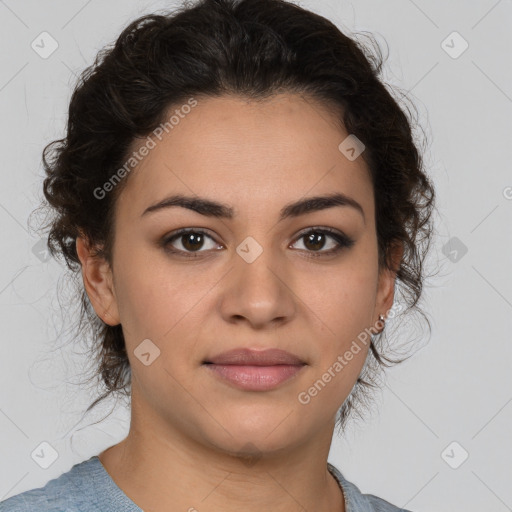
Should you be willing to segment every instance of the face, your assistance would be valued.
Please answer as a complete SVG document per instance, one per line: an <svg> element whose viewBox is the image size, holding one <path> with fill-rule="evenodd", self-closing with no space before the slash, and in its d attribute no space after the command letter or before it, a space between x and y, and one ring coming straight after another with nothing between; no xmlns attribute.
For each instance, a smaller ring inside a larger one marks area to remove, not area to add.
<svg viewBox="0 0 512 512"><path fill-rule="evenodd" d="M98 315L109 325L122 324L132 371L132 413L152 418L175 434L230 453L241 450L249 443L262 452L291 448L326 432L331 436L336 413L354 386L368 352L369 345L356 340L392 307L394 282L391 272L379 273L373 191L367 167L361 156L350 161L338 147L349 134L337 126L333 114L315 102L288 93L257 104L236 97L204 98L164 136L131 173L117 203L112 269L92 263L81 240L79 247L86 289ZM285 350L301 362L295 366L255 368L205 364L224 352L240 348ZM198 211L178 204L152 208L173 195L203 199L224 205ZM346 204L321 202L289 207L310 198L337 195L348 197Z"/></svg>

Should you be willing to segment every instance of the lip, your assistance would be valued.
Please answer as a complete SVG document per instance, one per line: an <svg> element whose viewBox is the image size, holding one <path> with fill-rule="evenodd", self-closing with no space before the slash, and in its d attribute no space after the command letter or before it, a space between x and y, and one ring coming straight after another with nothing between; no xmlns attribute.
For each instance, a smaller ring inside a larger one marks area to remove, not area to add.
<svg viewBox="0 0 512 512"><path fill-rule="evenodd" d="M297 356L281 349L275 349L257 350L245 348L237 348L214 356L204 361L205 363L209 363L223 365L246 365L261 366L284 365L301 365L306 364Z"/></svg>
<svg viewBox="0 0 512 512"><path fill-rule="evenodd" d="M219 354L203 362L203 366L214 373L218 377L236 387L244 390L263 391L274 389L297 374L307 364L295 355L280 349L255 350L244 348L240 348Z"/></svg>

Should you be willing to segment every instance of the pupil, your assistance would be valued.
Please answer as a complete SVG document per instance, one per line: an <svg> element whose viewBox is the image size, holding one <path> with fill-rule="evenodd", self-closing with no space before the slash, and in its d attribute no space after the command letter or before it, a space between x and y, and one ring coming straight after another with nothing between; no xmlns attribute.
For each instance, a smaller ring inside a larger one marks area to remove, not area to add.
<svg viewBox="0 0 512 512"><path fill-rule="evenodd" d="M203 240L202 239L202 234L198 234L191 233L183 235L182 240L183 246L188 250L192 250L200 248L202 245ZM185 240L183 243L183 239Z"/></svg>
<svg viewBox="0 0 512 512"><path fill-rule="evenodd" d="M322 233L318 233L314 232L316 233L312 233L308 236L307 237L306 246L307 248L309 243L310 245L309 249L310 247L314 250L318 250L322 248L323 248L325 240L324 241L324 236L326 236ZM311 247L312 244L313 247Z"/></svg>

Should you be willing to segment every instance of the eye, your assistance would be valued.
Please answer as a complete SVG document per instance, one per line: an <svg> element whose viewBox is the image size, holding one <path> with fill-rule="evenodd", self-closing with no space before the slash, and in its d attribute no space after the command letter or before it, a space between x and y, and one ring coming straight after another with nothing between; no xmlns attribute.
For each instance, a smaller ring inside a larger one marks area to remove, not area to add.
<svg viewBox="0 0 512 512"><path fill-rule="evenodd" d="M161 244L167 252L186 257L200 257L200 253L222 248L205 230L198 228L183 228L164 238L161 242ZM352 247L355 241L342 233L329 228L318 228L314 227L302 232L298 237L294 245L300 240L304 240L303 245L306 249L301 249L308 253L308 256L314 257L334 255L343 249ZM208 238L210 241L210 247L204 243ZM323 250L327 244L331 246L328 250ZM328 242L330 238L330 245Z"/></svg>
<svg viewBox="0 0 512 512"><path fill-rule="evenodd" d="M352 247L354 245L355 241L342 233L328 228L311 228L306 231L302 232L297 239L297 241L304 240L303 245L309 256L315 257L332 255L337 253L343 249ZM326 241L330 238L331 240L331 247L327 250L322 250L326 245Z"/></svg>
<svg viewBox="0 0 512 512"><path fill-rule="evenodd" d="M206 237L215 243L206 248L207 251L219 246L207 232L198 228L184 228L165 238L162 242L162 244L166 250L172 253L181 253L187 257L196 257L193 253L206 252L198 250L204 247ZM175 242L178 247L174 246Z"/></svg>

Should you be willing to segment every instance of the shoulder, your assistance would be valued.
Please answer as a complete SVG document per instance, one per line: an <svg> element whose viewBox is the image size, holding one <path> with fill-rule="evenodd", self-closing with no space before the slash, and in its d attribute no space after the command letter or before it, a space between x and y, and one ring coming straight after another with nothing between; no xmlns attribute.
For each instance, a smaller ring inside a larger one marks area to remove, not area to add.
<svg viewBox="0 0 512 512"><path fill-rule="evenodd" d="M93 495L93 486L95 481L91 473L97 468L92 457L91 459L75 465L68 471L49 481L45 486L23 492L0 502L0 512L92 512L98 510L91 501Z"/></svg>
<svg viewBox="0 0 512 512"><path fill-rule="evenodd" d="M412 512L410 510L396 506L381 498L371 494L363 494L357 486L353 483L348 481L336 467L329 463L328 464L329 470L338 481L342 487L345 498L346 512Z"/></svg>

